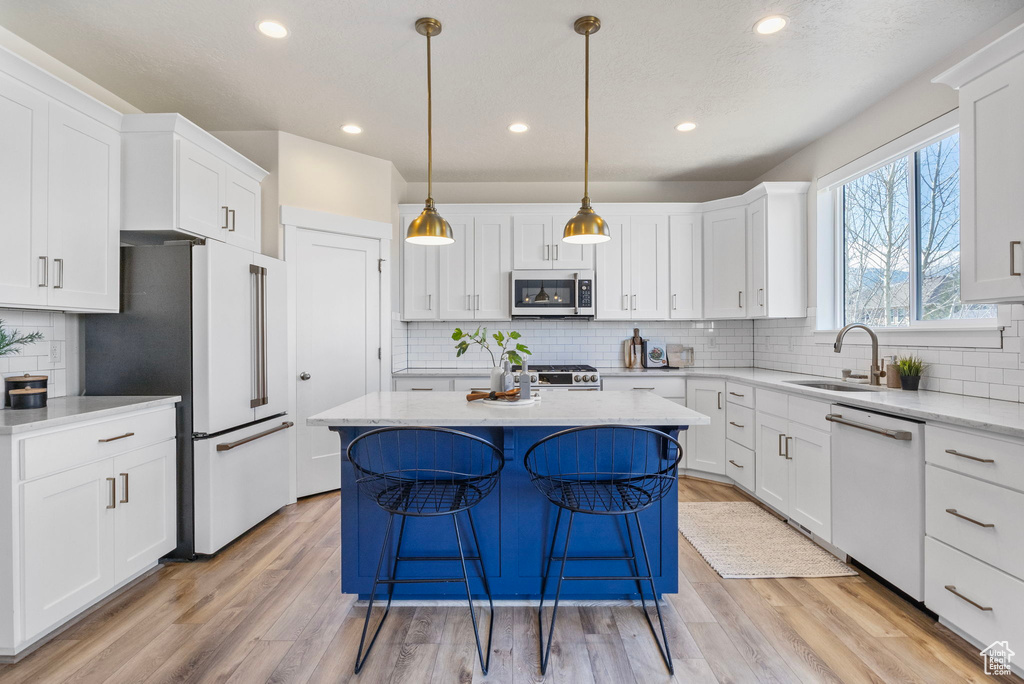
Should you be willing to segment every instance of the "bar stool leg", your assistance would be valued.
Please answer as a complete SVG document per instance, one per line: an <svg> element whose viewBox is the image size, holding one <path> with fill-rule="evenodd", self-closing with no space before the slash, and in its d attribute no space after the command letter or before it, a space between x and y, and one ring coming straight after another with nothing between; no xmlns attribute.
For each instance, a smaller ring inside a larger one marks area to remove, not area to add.
<svg viewBox="0 0 1024 684"><path fill-rule="evenodd" d="M473 626L477 649L483 674L486 675L489 667L490 651L490 641L493 629L493 602L491 605L491 629L488 638L488 646L486 659L484 655L479 634L478 625L471 592L466 565L465 556L457 519L457 514L452 514L452 519L459 550L459 554L470 613Z"/></svg>
<svg viewBox="0 0 1024 684"><path fill-rule="evenodd" d="M493 633L494 611L493 601L488 582L482 554L482 549L479 543L476 531L471 509L467 509L466 513L469 519L471 530L480 568L482 582L488 601L490 614L489 621L487 652L487 666L482 664L482 668L489 667L489 660L491 653L491 648Z"/></svg>
<svg viewBox="0 0 1024 684"><path fill-rule="evenodd" d="M549 659L561 590L564 578L570 538L575 512L570 510L565 541L561 560L560 571L553 605L553 609L547 642L545 647L543 633L543 608L544 596L542 592L538 613L538 632L542 657L541 662L541 674L545 675ZM546 586L550 565L549 561L541 587ZM557 535L557 526L555 531Z"/></svg>
<svg viewBox="0 0 1024 684"><path fill-rule="evenodd" d="M669 644L660 606L658 601L645 540L637 513L633 513L633 517L636 524L646 568L647 578L651 589L662 636L660 642L656 631L647 611L642 592L641 596L644 615L657 645L670 674L675 674L671 656Z"/></svg>
<svg viewBox="0 0 1024 684"><path fill-rule="evenodd" d="M359 674L364 665L389 613L394 584L389 584L388 599L387 604L384 612L364 654L363 647L366 637L373 605L380 577L380 573L389 544L395 513L390 513L382 546L368 603L354 669L354 674ZM402 527L404 531L404 515L402 521Z"/></svg>

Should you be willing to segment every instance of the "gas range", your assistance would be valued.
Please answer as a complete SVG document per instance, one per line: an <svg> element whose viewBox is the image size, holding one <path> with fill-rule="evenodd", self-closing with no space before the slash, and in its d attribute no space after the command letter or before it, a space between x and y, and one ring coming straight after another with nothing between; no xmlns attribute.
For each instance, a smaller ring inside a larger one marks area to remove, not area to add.
<svg viewBox="0 0 1024 684"><path fill-rule="evenodd" d="M583 390L601 390L601 383L599 373L595 367L588 365L557 365L529 364L529 370L534 386L540 389ZM512 370L516 373L515 379L518 384L521 366L515 365Z"/></svg>

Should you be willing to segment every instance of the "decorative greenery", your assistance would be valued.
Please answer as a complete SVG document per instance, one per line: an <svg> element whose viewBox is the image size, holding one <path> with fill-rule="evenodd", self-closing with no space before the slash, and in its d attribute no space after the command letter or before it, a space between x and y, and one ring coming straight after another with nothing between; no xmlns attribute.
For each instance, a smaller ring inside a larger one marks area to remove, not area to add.
<svg viewBox="0 0 1024 684"><path fill-rule="evenodd" d="M500 331L488 336L488 329L478 327L472 334L456 327L451 338L456 341L456 356L460 357L469 350L472 343L478 345L487 351L490 355L494 366L498 366L507 358L511 363L521 365L523 362L522 355L533 355L525 344L517 342L522 336L518 331L511 331L504 333ZM496 359L491 347L491 340L493 340L500 351L500 356Z"/></svg>
<svg viewBox="0 0 1024 684"><path fill-rule="evenodd" d="M16 329L6 329L3 324L3 320L0 318L0 356L8 355L12 355L20 353L20 347L42 339L43 337L42 332L35 332L23 335Z"/></svg>
<svg viewBox="0 0 1024 684"><path fill-rule="evenodd" d="M926 366L919 357L911 356L899 357L894 360L901 377L912 376L921 376Z"/></svg>

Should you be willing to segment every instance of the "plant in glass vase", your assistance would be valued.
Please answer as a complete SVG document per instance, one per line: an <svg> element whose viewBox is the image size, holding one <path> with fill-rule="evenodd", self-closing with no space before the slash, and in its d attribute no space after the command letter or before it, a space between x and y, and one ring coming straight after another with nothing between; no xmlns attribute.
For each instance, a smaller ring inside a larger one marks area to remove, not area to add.
<svg viewBox="0 0 1024 684"><path fill-rule="evenodd" d="M505 388L501 386L504 369L505 360L512 364L523 365L523 355L529 356L533 354L525 344L517 341L523 336L517 331L504 332L500 331L488 335L488 329L479 327L473 332L464 331L460 328L456 328L452 334L452 339L457 342L455 347L457 359L470 350L471 345L477 345L487 351L491 358L493 366L491 372L490 383L492 391L501 391ZM492 349L492 339L496 349ZM496 358L495 351L500 352Z"/></svg>

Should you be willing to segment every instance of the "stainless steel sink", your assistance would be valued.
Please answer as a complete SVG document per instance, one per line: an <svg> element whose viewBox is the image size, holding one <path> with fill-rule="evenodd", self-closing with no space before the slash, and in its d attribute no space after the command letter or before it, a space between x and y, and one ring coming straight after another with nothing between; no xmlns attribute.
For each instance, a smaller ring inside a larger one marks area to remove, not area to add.
<svg viewBox="0 0 1024 684"><path fill-rule="evenodd" d="M865 385L850 384L826 381L810 380L793 380L783 382L802 386L839 392L867 392L876 391Z"/></svg>

